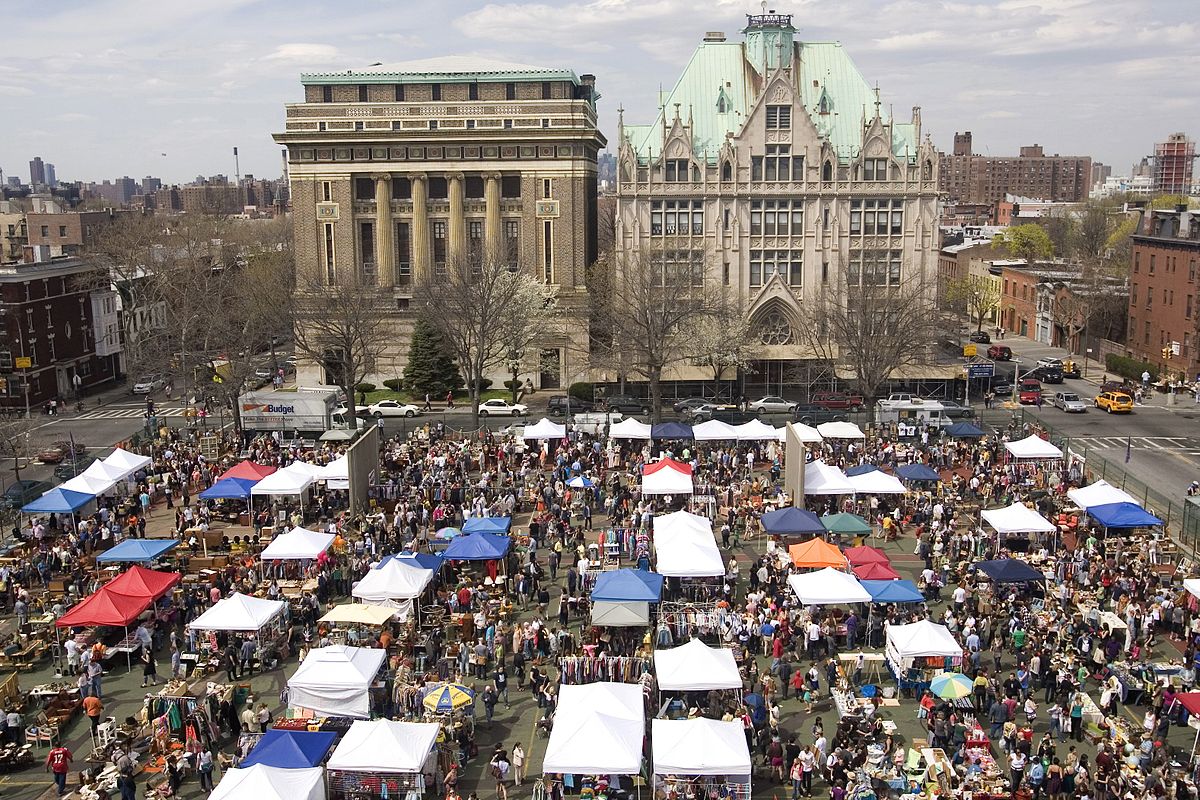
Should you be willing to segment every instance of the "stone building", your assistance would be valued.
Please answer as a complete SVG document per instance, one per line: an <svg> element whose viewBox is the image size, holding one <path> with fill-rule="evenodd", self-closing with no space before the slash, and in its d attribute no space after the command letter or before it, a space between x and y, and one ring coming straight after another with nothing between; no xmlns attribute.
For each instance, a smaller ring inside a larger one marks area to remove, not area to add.
<svg viewBox="0 0 1200 800"><path fill-rule="evenodd" d="M568 338L541 343L539 352L526 355L528 376L538 388L554 388L586 373L587 327L586 268L596 255L597 153L607 142L597 128L594 77L569 71L455 56L352 70L301 75L305 101L287 106L285 130L273 138L287 148L298 282L332 284L351 275L389 290L395 302L380 321L395 330L394 340L378 369L380 379L403 373L414 315L409 306L415 288L456 260L487 252L498 253L556 290L560 310L579 319ZM300 365L300 383L328 378L320 364Z"/></svg>
<svg viewBox="0 0 1200 800"><path fill-rule="evenodd" d="M919 109L913 108L910 122L896 120L838 42L799 42L789 14L749 15L743 41L729 42L723 33L707 33L672 89L663 98L657 116L649 125L619 124L616 243L626 252L647 251L692 269L706 281L724 284L741 303L762 344L746 390L782 393L794 383L821 380L807 370L814 356L797 337L805 306L830 287L895 285L916 270L929 278L930 296L937 269L939 153L922 135Z"/></svg>

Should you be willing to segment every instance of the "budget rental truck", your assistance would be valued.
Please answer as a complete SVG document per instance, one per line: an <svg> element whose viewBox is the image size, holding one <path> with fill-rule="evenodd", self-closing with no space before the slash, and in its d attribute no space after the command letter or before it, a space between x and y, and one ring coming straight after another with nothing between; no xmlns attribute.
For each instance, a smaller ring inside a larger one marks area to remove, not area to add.
<svg viewBox="0 0 1200 800"><path fill-rule="evenodd" d="M333 390L294 392L270 391L244 393L239 398L240 421L244 431L276 431L294 433L322 433L332 428L332 416L337 404L337 394Z"/></svg>

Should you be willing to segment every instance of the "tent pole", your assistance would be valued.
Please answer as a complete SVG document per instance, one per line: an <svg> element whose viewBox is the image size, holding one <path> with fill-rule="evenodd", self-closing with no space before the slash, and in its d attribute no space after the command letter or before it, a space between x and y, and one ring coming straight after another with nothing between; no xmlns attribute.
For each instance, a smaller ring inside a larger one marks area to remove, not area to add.
<svg viewBox="0 0 1200 800"><path fill-rule="evenodd" d="M127 650L126 654L127 656L127 672L131 673L132 669L131 658L131 651ZM129 633L129 627L127 623L124 628L126 635L125 639L128 639Z"/></svg>

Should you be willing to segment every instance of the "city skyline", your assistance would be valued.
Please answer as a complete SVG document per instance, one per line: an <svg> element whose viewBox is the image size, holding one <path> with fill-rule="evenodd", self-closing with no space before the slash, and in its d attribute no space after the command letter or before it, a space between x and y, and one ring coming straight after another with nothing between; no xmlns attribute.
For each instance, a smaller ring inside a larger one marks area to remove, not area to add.
<svg viewBox="0 0 1200 800"><path fill-rule="evenodd" d="M333 17L309 0L283 5L226 0L195 6L112 0L94 4L68 3L49 9L21 1L10 15L5 59L0 60L0 95L22 125L10 126L0 147L0 164L6 175L23 175L35 154L56 165L60 180L89 180L151 174L175 184L212 171L234 175L233 147L240 147L242 174L280 175L280 153L269 137L282 121L282 103L300 101L295 82L302 71L324 71L452 54L495 58L597 74L601 130L615 143L617 107L625 107L627 121L653 118L659 84L667 91L680 63L709 29L734 35L761 3L727 0L704 4L674 0L639 5L629 0L570 2L412 2L402 12L372 2L349 2ZM1179 7L1168 0L985 0L950 2L850 0L828 8L811 0L771 3L780 13L792 13L800 41L840 41L854 54L867 81L879 84L884 107L902 119L918 104L937 148L949 152L955 132L970 129L981 154L1012 155L1023 145L1042 144L1047 154L1088 155L1124 173L1159 141L1198 118L1200 90L1172 76L1187 74L1200 64L1196 24L1171 19Z"/></svg>

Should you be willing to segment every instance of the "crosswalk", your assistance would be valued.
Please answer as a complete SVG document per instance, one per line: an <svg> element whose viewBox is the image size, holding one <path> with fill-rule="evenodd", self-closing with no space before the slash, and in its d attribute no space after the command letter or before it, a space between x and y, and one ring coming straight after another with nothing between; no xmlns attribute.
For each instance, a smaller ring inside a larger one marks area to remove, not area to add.
<svg viewBox="0 0 1200 800"><path fill-rule="evenodd" d="M110 408L87 412L79 415L74 419L87 420L143 419L146 412L144 407L136 408ZM172 417L180 417L184 415L184 408L162 408L155 411L157 418Z"/></svg>
<svg viewBox="0 0 1200 800"><path fill-rule="evenodd" d="M1096 449L1125 449L1127 446L1135 450L1139 449L1189 453L1200 452L1200 439L1189 437L1133 437L1112 436L1100 437L1082 436L1072 438L1072 445L1077 446L1085 446Z"/></svg>

